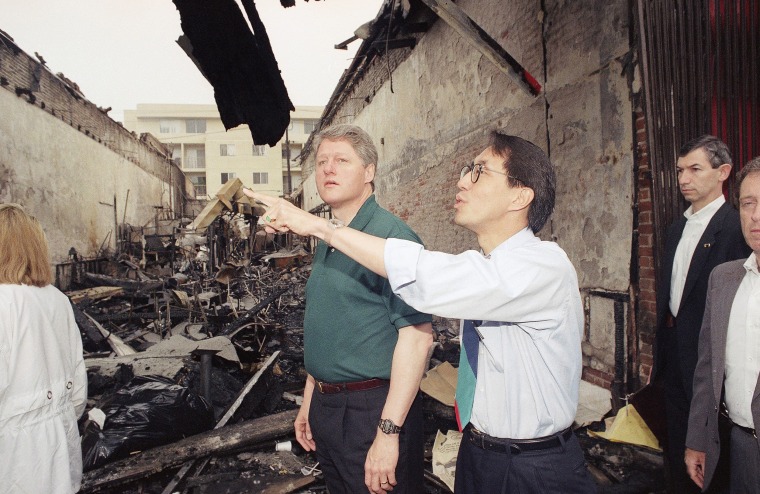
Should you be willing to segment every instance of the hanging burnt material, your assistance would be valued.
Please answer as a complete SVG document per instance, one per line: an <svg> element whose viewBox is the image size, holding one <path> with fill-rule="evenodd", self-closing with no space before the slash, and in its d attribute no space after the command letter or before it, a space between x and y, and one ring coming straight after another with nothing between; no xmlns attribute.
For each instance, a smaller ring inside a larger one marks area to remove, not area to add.
<svg viewBox="0 0 760 494"><path fill-rule="evenodd" d="M255 144L273 146L281 139L290 120L290 112L294 110L283 81L264 26L260 19L252 0L243 0L243 4L253 29L252 33L235 0L173 0L181 15L181 27L185 35L177 41L213 87L218 110L225 128L230 129L242 124L248 124Z"/></svg>

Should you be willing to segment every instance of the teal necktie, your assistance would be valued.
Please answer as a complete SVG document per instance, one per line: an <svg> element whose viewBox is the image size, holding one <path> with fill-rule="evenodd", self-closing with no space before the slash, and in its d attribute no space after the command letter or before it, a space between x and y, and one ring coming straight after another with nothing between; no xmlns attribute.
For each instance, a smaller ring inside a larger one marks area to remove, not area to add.
<svg viewBox="0 0 760 494"><path fill-rule="evenodd" d="M461 337L460 360L458 371L458 376L455 400L455 412L460 432L470 422L476 385L478 362L478 352L480 339L475 325L481 325L483 321L464 320Z"/></svg>

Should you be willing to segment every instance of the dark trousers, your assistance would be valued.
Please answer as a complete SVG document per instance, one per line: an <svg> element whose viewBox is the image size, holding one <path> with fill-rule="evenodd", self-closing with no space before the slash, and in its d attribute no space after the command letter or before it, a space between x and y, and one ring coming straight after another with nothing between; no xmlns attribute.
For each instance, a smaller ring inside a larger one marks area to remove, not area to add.
<svg viewBox="0 0 760 494"><path fill-rule="evenodd" d="M466 428L459 450L456 467L455 494L490 494L527 493L543 494L560 493L565 494L580 493L584 494L596 492L596 487L588 471L581 447L577 438L574 434L559 446L542 450L522 452L518 454L496 452L482 449L469 441L470 430Z"/></svg>
<svg viewBox="0 0 760 494"><path fill-rule="evenodd" d="M666 464L668 492L675 494L696 494L700 492L699 487L691 480L686 469L684 458L689 413L691 390L687 391L686 386L692 383L685 384L680 367L680 362L675 337L676 327L667 330L666 339L667 349L664 372L664 388L667 431L667 442L664 446L664 455Z"/></svg>
<svg viewBox="0 0 760 494"><path fill-rule="evenodd" d="M731 429L730 438L730 453L731 457L730 480L730 494L756 494L760 493L760 449L757 438L750 434L741 430L737 426Z"/></svg>
<svg viewBox="0 0 760 494"><path fill-rule="evenodd" d="M316 454L330 494L355 494L369 492L364 482L365 476L364 467L367 453L376 436L381 413L388 394L388 386L368 390L323 394L315 389L310 407L309 422L316 445ZM397 483L392 494L416 494L424 492L423 482L424 460L424 435L421 399L419 395L414 400L399 436L399 457L395 472Z"/></svg>

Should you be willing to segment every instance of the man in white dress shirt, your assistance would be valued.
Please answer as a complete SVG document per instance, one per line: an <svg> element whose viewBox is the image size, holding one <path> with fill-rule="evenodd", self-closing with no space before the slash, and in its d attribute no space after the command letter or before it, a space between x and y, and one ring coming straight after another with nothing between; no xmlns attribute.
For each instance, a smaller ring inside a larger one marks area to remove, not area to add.
<svg viewBox="0 0 760 494"><path fill-rule="evenodd" d="M555 243L541 240L534 235L543 227L554 209L556 177L545 152L522 138L492 132L487 148L462 170L455 202L455 222L476 234L481 251L470 250L457 255L428 251L418 244L397 239L380 239L349 228L336 228L323 219L300 210L285 201L246 191L251 196L269 206L267 229L317 236L373 271L388 278L395 293L416 310L464 320L462 336L476 335L473 350L467 354L477 381L467 404L458 403L464 436L457 462L455 492L471 494L519 492L526 493L583 493L595 491L578 441L571 429L577 406L581 367L581 341L583 330L583 314L576 273L564 251ZM459 388L463 387L463 370L460 364Z"/></svg>
<svg viewBox="0 0 760 494"><path fill-rule="evenodd" d="M741 170L737 177L740 219L743 236L753 252L748 259L724 263L714 269L710 278L703 324L699 344L699 357L694 377L693 398L689 415L685 460L689 475L703 491L707 490L715 477L716 467L722 451L730 450L729 485L731 493L760 493L760 443L756 431L760 423L760 302L760 157L756 157ZM718 424L722 414L727 415L731 427L728 448L721 448Z"/></svg>

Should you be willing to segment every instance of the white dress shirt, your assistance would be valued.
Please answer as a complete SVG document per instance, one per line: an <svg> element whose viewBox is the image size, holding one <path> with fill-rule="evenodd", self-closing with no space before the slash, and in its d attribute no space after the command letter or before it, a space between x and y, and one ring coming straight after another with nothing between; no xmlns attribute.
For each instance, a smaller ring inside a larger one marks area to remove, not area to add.
<svg viewBox="0 0 760 494"><path fill-rule="evenodd" d="M419 244L388 238L385 250L385 264L393 291L416 310L450 318L481 320L477 381L471 422L478 429L494 437L524 439L540 437L560 432L572 424L576 412L581 371L581 342L584 320L576 273L566 254L556 243L541 241L527 227L502 243L488 256L473 250L456 255L424 250Z"/></svg>
<svg viewBox="0 0 760 494"><path fill-rule="evenodd" d="M692 205L684 213L687 221L675 252L671 278L669 307L672 314L677 317L687 276L692 258L699 241L713 216L725 202L724 195L720 196L694 214Z"/></svg>
<svg viewBox="0 0 760 494"><path fill-rule="evenodd" d="M736 293L731 309L727 331L725 362L726 369L725 380L725 398L728 411L733 422L744 427L755 428L751 409L751 405L760 372L760 274L755 253L751 253L744 265L746 272Z"/></svg>

